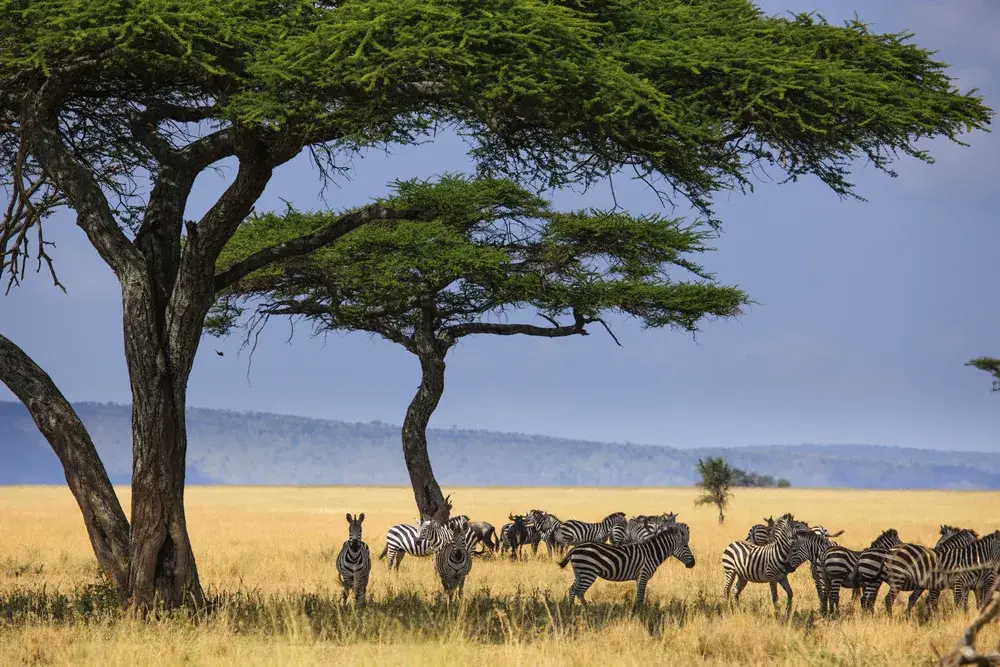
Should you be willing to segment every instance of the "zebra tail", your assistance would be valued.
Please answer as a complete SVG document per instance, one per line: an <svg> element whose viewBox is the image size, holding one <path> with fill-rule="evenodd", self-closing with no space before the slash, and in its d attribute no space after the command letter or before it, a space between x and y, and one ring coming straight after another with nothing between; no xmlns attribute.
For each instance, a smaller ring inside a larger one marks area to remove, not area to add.
<svg viewBox="0 0 1000 667"><path fill-rule="evenodd" d="M559 567L561 568L565 568L565 566L569 563L573 550L570 550L563 559L562 561L558 563Z"/></svg>
<svg viewBox="0 0 1000 667"><path fill-rule="evenodd" d="M388 544L387 544L379 556L379 560L383 560L385 557L388 551Z"/></svg>

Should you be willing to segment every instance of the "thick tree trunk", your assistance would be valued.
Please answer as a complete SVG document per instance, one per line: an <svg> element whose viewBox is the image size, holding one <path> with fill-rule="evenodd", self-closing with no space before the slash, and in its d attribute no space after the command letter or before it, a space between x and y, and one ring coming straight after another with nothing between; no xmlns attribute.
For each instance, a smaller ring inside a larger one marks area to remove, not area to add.
<svg viewBox="0 0 1000 667"><path fill-rule="evenodd" d="M81 510L92 546L100 567L124 599L128 576L129 524L89 434L76 413L46 372L36 364L13 342L0 334L0 380L24 403L42 434L49 442L62 464L68 485Z"/></svg>
<svg viewBox="0 0 1000 667"><path fill-rule="evenodd" d="M438 353L423 353L419 355L422 375L419 388L408 407L402 430L402 441L405 461L418 508L421 514L432 516L439 508L444 506L444 497L433 473L427 449L427 428L431 417L439 402L444 391L445 361Z"/></svg>
<svg viewBox="0 0 1000 667"><path fill-rule="evenodd" d="M187 383L197 344L183 356L173 353L178 341L172 340L167 328L166 295L156 279L160 267L150 261L148 274L122 281L125 354L128 365L133 399L132 414L133 454L130 564L126 606L142 614L160 604L170 609L188 603L200 606L204 598L187 529L184 507L185 471L187 445L185 412Z"/></svg>

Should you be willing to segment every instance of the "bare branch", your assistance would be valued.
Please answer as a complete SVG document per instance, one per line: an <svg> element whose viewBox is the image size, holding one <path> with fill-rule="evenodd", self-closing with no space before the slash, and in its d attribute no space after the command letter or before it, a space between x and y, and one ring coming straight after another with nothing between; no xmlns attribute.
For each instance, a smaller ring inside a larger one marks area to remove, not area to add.
<svg viewBox="0 0 1000 667"><path fill-rule="evenodd" d="M448 341L453 341L465 336L480 334L505 335L523 335L554 338L575 335L589 335L585 325L596 320L584 318L580 313L574 313L574 323L570 325L556 325L549 327L525 324L474 322L449 326L442 329L439 334L442 339Z"/></svg>
<svg viewBox="0 0 1000 667"><path fill-rule="evenodd" d="M979 667L1000 667L1000 646L995 650L987 654L977 654L975 648L975 641L978 634L981 629L1000 615L1000 591L994 591L992 599L979 615L964 632L955 650L942 658L938 663L939 667L957 667L961 665L975 665Z"/></svg>

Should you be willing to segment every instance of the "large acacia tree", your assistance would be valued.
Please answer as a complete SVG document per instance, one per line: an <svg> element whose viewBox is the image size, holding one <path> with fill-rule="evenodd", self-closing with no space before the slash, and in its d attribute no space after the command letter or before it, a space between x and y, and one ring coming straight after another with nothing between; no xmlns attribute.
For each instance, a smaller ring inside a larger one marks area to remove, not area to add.
<svg viewBox="0 0 1000 667"><path fill-rule="evenodd" d="M396 182L390 201L402 210L415 210L434 217L423 221L405 220L369 225L312 254L273 264L247 276L224 291L208 324L213 333L227 332L244 314L248 300L253 304L245 340L248 344L272 315L300 316L313 323L317 332L358 331L373 333L405 348L419 359L422 379L405 415L402 430L403 453L420 513L430 516L445 504L433 473L426 440L427 426L445 390L445 357L465 337L477 335L517 335L558 338L588 334L592 325L607 326L603 317L611 313L637 318L645 327L673 327L693 332L704 317L733 317L748 300L740 289L717 284L691 257L705 251L710 228L655 215L638 217L615 211L554 212L546 202L509 180L487 179L473 180L450 174L436 182ZM304 214L291 210L282 215L268 214L252 217L238 229L220 257L220 272L275 243L297 238L329 224L332 213Z"/></svg>
<svg viewBox="0 0 1000 667"><path fill-rule="evenodd" d="M55 210L65 207L121 284L123 338L132 395L133 458L131 522L127 521L86 430L51 380L13 341L0 337L0 378L25 405L59 457L86 524L99 563L126 603L143 610L159 598L168 606L203 599L183 509L186 389L206 316L218 292L262 265L311 251L368 221L415 214L377 205L337 219L306 237L268 248L217 275L217 256L256 202L277 168L309 150L328 176L346 167L342 156L371 146L409 143L449 125L466 136L481 170L547 186L591 184L622 168L709 214L712 192L748 186L757 169L771 163L789 179L813 174L842 196L852 194L848 167L861 157L887 173L899 152L928 161L916 140L985 127L992 113L977 95L956 90L943 65L903 35L873 34L860 22L838 27L806 16L767 18L748 0L641 0L630 3L568 0L13 0L0 4L0 176L8 197L0 209L0 274L16 284L31 257L56 278L43 233ZM205 214L193 219L184 215L196 178L223 160L239 166Z"/></svg>

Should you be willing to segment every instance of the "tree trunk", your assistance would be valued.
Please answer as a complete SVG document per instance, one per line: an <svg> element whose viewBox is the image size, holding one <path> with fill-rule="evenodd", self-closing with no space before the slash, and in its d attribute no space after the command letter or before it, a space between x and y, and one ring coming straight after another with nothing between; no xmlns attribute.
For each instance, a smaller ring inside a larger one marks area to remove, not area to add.
<svg viewBox="0 0 1000 667"><path fill-rule="evenodd" d="M128 574L129 524L90 436L78 416L47 373L36 364L13 342L0 334L0 379L27 408L42 434L49 442L62 464L68 485L81 510L92 546L99 565L124 600Z"/></svg>
<svg viewBox="0 0 1000 667"><path fill-rule="evenodd" d="M419 354L422 378L419 388L408 407L402 430L402 441L405 461L419 512L423 515L432 516L439 508L444 506L444 497L433 473L427 449L427 427L444 391L445 362L441 355L427 352Z"/></svg>
<svg viewBox="0 0 1000 667"><path fill-rule="evenodd" d="M187 445L185 412L187 383L197 346L181 355L175 353L177 341L172 340L167 325L167 299L157 275L159 267L150 261L147 274L122 281L124 340L133 400L132 409L133 455L130 563L126 606L141 614L160 604L169 609L188 603L200 606L204 598L186 525L184 506L185 470Z"/></svg>

